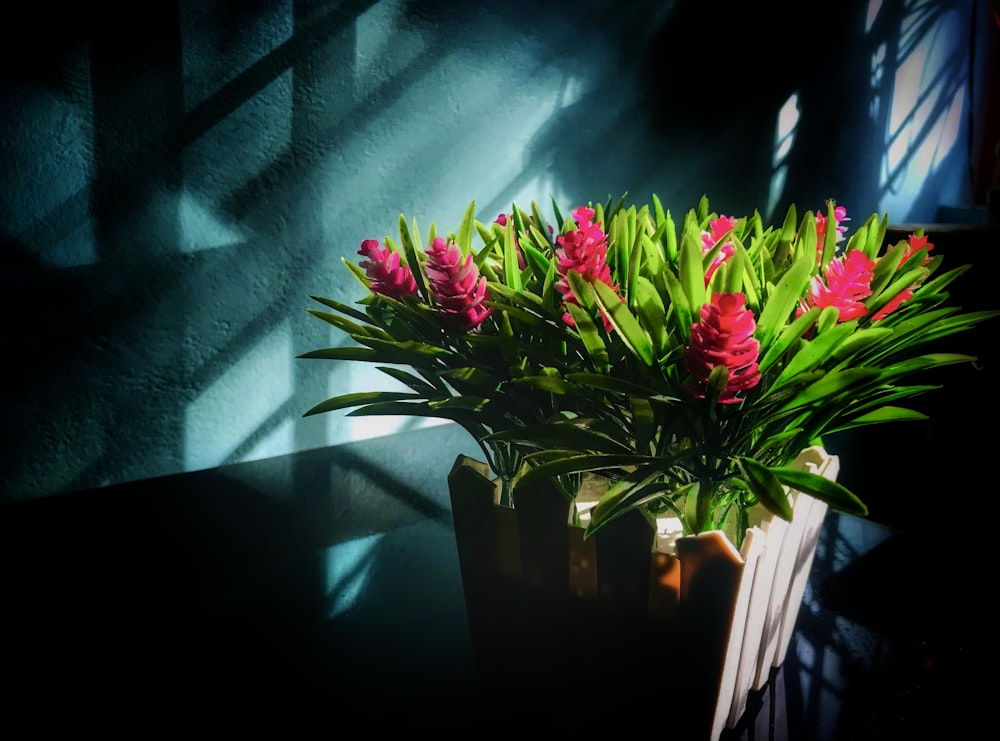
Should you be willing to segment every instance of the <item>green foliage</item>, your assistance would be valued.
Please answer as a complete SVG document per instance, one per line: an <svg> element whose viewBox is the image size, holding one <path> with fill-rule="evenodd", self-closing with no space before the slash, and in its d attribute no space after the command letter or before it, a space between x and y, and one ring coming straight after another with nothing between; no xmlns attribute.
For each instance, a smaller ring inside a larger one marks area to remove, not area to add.
<svg viewBox="0 0 1000 741"><path fill-rule="evenodd" d="M579 227L554 204L550 221L535 202L525 211L514 205L505 225L478 222L472 202L456 232L447 235L486 277L492 315L469 332L458 332L444 324L427 274L417 225L399 217L399 242L385 241L414 276L416 291L395 299L371 290L355 307L313 295L326 309L308 312L342 332L352 344L311 351L299 357L368 363L410 390L343 394L314 405L306 415L350 408L354 415L401 414L444 418L462 425L476 439L494 473L509 484L577 480L585 473L607 477L608 489L591 513L588 534L634 508L648 515L672 512L691 533L746 521L748 509L759 504L781 517L791 517L787 488L808 493L841 510L864 515L866 506L839 483L789 467L800 451L838 430L923 419L923 415L896 404L936 388L908 382L912 375L975 358L939 351L938 342L997 315L998 311L964 313L948 304L947 287L970 266L937 273L942 261L926 247L883 243L889 217L869 216L843 245L832 227L820 234L818 222L835 223L834 203L818 214L790 209L778 227L764 226L758 212L738 220L705 249L702 236L717 217L705 198L678 223L654 195L651 204L635 207L621 200L591 207L606 239L610 282L560 270L560 238ZM683 360L703 308L715 292L741 293L755 321L759 383L740 392L735 403L717 403L730 380L728 368L718 364L701 390ZM850 250L861 250L874 264L861 315L842 322L838 307L807 305L811 282L824 280L826 267ZM361 267L347 262L348 270L370 290L372 281ZM438 235L432 225L426 245ZM568 289L577 300L563 300Z"/></svg>

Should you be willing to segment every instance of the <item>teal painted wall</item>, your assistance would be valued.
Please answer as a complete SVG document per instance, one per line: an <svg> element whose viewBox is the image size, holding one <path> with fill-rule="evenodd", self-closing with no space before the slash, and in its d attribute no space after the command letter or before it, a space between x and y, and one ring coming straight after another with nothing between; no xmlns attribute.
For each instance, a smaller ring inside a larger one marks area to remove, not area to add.
<svg viewBox="0 0 1000 741"><path fill-rule="evenodd" d="M581 0L575 3L258 0L252 3L155 0L147 4L38 5L5 27L0 96L2 307L8 329L4 344L2 495L13 500L202 468L393 432L412 420L351 421L341 414L300 417L312 404L335 393L374 388L364 369L294 359L301 352L342 341L305 311L312 293L352 302L362 294L339 260L354 257L361 239L392 234L399 213L452 230L473 198L485 222L516 201L557 199L564 208L628 191L639 200L655 192L675 211L685 211L705 192L716 209L730 213L816 207L832 195L862 217L889 207L894 221L934 221L941 206L971 207L969 169L980 140L975 109L986 81L970 38L988 38L981 3L847 2L821 23L787 11L798 3L727 3Z"/></svg>

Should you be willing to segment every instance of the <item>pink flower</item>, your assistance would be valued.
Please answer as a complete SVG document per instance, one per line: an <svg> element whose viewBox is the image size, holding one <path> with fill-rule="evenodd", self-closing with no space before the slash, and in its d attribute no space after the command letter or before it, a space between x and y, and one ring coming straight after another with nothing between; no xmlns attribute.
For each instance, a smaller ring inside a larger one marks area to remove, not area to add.
<svg viewBox="0 0 1000 741"><path fill-rule="evenodd" d="M883 319L912 297L917 287L916 283L902 291L885 304L872 318L873 323ZM907 245L897 267L898 268L920 249L926 247L928 252L934 248L934 244L928 242L928 235L909 234ZM928 254L920 264L926 265L931 259Z"/></svg>
<svg viewBox="0 0 1000 741"><path fill-rule="evenodd" d="M862 250L850 250L847 254L828 263L824 270L824 277L816 276L811 280L809 289L800 306L800 313L812 307L825 308L832 305L838 309L838 323L865 316L867 309L861 302L871 295L871 283L875 263Z"/></svg>
<svg viewBox="0 0 1000 741"><path fill-rule="evenodd" d="M825 236L827 231L828 221L825 210L818 209L816 213L816 229L818 242L817 247L817 258L819 262L822 258ZM842 223L850 220L847 216L847 209L843 206L836 206L834 209L834 221L837 234L835 241L837 244L843 241L847 227L842 225Z"/></svg>
<svg viewBox="0 0 1000 741"><path fill-rule="evenodd" d="M431 291L438 305L439 313L447 324L461 331L468 331L479 326L494 310L484 305L491 295L486 287L487 279L481 275L471 253L464 255L460 247L453 242L447 242L438 236L426 253L428 257L425 268Z"/></svg>
<svg viewBox="0 0 1000 741"><path fill-rule="evenodd" d="M908 242L897 268L901 265L920 249L926 247L928 253L934 248L934 244L928 241L929 237L925 235L910 234L908 237ZM926 265L931 259L929 255L922 260L922 265Z"/></svg>
<svg viewBox="0 0 1000 741"><path fill-rule="evenodd" d="M380 245L377 240L367 239L362 241L358 254L368 258L359 262L359 266L365 270L367 276L372 282L370 287L372 291L398 300L403 295L411 295L416 293L417 287L409 267L400 264L400 254Z"/></svg>
<svg viewBox="0 0 1000 741"><path fill-rule="evenodd" d="M575 271L585 280L589 282L602 281L617 292L618 288L612 282L611 270L606 261L608 248L607 237L599 224L591 222L595 214L593 209L581 206L572 213L578 224L578 230L565 233L556 238L558 246L555 251L557 259L557 268L560 278L555 287L563 297L564 303L580 305L566 277L570 271ZM573 326L572 316L567 312L562 318L568 325ZM607 317L603 317L606 330L610 331L611 327Z"/></svg>
<svg viewBox="0 0 1000 741"><path fill-rule="evenodd" d="M737 218L730 216L722 216L709 222L710 231L702 231L702 255L706 254L713 249L723 235L736 226ZM727 241L706 271L705 284L707 286L715 272L722 263L733 256L735 249L731 241Z"/></svg>
<svg viewBox="0 0 1000 741"><path fill-rule="evenodd" d="M914 292L912 286L902 291L885 304L880 310L873 315L872 320L874 322L880 321L898 308L903 303L911 298Z"/></svg>
<svg viewBox="0 0 1000 741"><path fill-rule="evenodd" d="M736 393L750 389L759 384L760 378L757 362L759 354L759 343L753 336L756 326L752 311L746 308L744 294L715 292L710 303L703 304L700 311L700 321L692 325L690 343L685 353L685 366L700 384L688 388L697 398L704 398L706 385L713 369L718 366L725 366L728 370L727 386L717 401L724 404L740 403L741 399L736 397Z"/></svg>

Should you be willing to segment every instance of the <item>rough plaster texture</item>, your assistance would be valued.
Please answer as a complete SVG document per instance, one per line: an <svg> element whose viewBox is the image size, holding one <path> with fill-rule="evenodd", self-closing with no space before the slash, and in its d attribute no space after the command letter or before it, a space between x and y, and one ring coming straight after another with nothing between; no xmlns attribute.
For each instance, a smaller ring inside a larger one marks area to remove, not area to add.
<svg viewBox="0 0 1000 741"><path fill-rule="evenodd" d="M764 206L814 208L830 195L867 215L893 195L898 220L931 221L939 204L962 204L967 197L969 107L978 91L969 86L968 3L939 3L920 17L936 49L955 49L948 61L900 76L904 51L916 45L905 2L887 2L869 23L867 2L845 3L819 26L787 11L797 4L727 4L723 15L711 3L584 0L578 3L362 1L154 2L139 5L39 6L18 29L23 44L5 46L0 108L3 307L9 330L5 344L3 499L15 500L194 469L391 432L407 420L349 420L342 414L300 417L313 403L339 392L391 387L360 367L294 359L300 352L343 341L304 311L315 292L349 303L362 296L339 259L354 256L361 239L392 233L399 213L452 230L472 198L485 222L515 201L558 199L563 208L628 191L639 200L656 192L674 211L684 211L706 192L717 210L740 214ZM894 150L894 181L885 183L887 138L898 129L914 153L929 140L935 147L924 169ZM915 107L928 89L936 107L925 130L900 129L891 105ZM797 113L784 150L776 140L781 109ZM770 32L753 39L746 35L751 11ZM943 70L945 87L927 88L931 68Z"/></svg>

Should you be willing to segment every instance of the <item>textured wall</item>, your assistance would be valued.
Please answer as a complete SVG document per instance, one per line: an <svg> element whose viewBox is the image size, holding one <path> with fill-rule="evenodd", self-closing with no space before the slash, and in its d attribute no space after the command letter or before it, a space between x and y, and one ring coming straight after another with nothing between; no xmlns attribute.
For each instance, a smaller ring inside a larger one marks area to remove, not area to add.
<svg viewBox="0 0 1000 741"><path fill-rule="evenodd" d="M2 283L5 337L3 499L16 499L211 466L390 432L406 420L351 421L336 413L302 420L301 412L332 393L373 388L363 369L294 358L298 353L340 341L327 327L305 313L312 292L351 302L362 294L339 260L354 256L361 239L391 234L400 212L449 231L473 198L486 222L514 201L558 199L563 208L628 191L639 200L657 192L674 211L685 211L704 192L722 212L815 207L832 195L860 216L890 206L894 220L933 221L940 205L966 205L975 86L970 84L970 2L848 2L820 24L788 12L796 3L738 3L579 0L575 3L258 0L254 3L153 0L145 4L44 4L24 8L27 20L6 24L0 92ZM747 29L763 22L766 31L752 37Z"/></svg>

